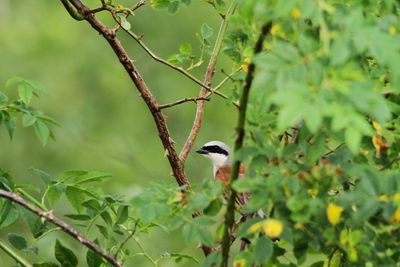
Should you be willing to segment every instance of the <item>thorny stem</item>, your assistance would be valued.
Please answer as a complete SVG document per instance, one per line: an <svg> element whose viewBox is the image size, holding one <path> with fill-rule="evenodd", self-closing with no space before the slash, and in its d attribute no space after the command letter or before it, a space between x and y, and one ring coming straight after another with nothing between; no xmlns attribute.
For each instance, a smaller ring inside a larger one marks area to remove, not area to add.
<svg viewBox="0 0 400 267"><path fill-rule="evenodd" d="M225 228L223 237L222 242L222 258L221 267L228 267L229 256L229 252L231 244L231 234L233 230L234 222L234 216L236 192L231 186L234 181L238 179L239 169L241 164L240 160L235 160L233 164L231 176L230 181L228 188L230 196L227 205L227 210L225 216ZM250 90L254 76L255 66L253 62L249 64L249 69L245 81L242 94L240 100L240 104L238 120L237 126L236 130L237 136L234 149L235 153L242 147L245 134L245 125L247 104ZM261 52L264 39L269 32L271 27L272 23L268 23L262 27L261 32L255 46L254 50L254 54Z"/></svg>

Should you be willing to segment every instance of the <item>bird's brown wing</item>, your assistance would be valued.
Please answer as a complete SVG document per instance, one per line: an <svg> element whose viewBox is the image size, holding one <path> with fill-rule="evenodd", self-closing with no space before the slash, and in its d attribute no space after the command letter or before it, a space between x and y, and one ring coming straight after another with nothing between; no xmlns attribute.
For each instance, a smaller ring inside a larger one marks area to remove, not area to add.
<svg viewBox="0 0 400 267"><path fill-rule="evenodd" d="M229 184L231 172L231 168L230 166L226 166L219 169L216 173L216 179L222 181L225 186ZM240 193L236 194L236 202L239 206L243 206L248 202L250 195L249 193ZM243 176L246 170L245 166L240 166L239 172L239 176ZM225 199L229 198L228 197L228 193L225 189L223 193Z"/></svg>

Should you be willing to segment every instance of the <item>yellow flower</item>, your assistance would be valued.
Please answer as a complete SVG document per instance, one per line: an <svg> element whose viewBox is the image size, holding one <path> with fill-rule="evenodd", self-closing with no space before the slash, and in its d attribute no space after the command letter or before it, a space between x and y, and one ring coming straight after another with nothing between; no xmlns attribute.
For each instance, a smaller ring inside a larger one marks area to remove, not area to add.
<svg viewBox="0 0 400 267"><path fill-rule="evenodd" d="M247 57L244 59L245 64L246 63L250 63L251 61L251 59Z"/></svg>
<svg viewBox="0 0 400 267"><path fill-rule="evenodd" d="M399 223L400 221L400 207L397 207L396 211L394 213L390 219L390 222L393 223Z"/></svg>
<svg viewBox="0 0 400 267"><path fill-rule="evenodd" d="M155 6L159 4L159 2L153 1L151 1L150 4L150 6L154 7Z"/></svg>
<svg viewBox="0 0 400 267"><path fill-rule="evenodd" d="M379 201L386 202L390 201L389 200L386 194L382 195L378 197Z"/></svg>
<svg viewBox="0 0 400 267"><path fill-rule="evenodd" d="M282 27L278 24L274 25L273 25L270 32L271 32L271 35L276 35L280 32L281 28Z"/></svg>
<svg viewBox="0 0 400 267"><path fill-rule="evenodd" d="M382 129L380 125L374 121L372 123L373 126L376 130L379 135L382 135L381 131Z"/></svg>
<svg viewBox="0 0 400 267"><path fill-rule="evenodd" d="M292 10L291 13L291 17L295 19L297 19L301 17L301 11L298 9L296 8Z"/></svg>
<svg viewBox="0 0 400 267"><path fill-rule="evenodd" d="M283 224L279 220L273 219L267 219L263 224L263 230L266 235L271 238L276 238L282 233L283 229Z"/></svg>
<svg viewBox="0 0 400 267"><path fill-rule="evenodd" d="M241 67L244 72L248 72L248 65L244 64L242 64Z"/></svg>
<svg viewBox="0 0 400 267"><path fill-rule="evenodd" d="M400 193L396 193L393 197L393 200L394 202L400 200Z"/></svg>
<svg viewBox="0 0 400 267"><path fill-rule="evenodd" d="M116 4L116 8L120 9L124 8L124 6L119 4L117 6Z"/></svg>
<svg viewBox="0 0 400 267"><path fill-rule="evenodd" d="M343 212L344 208L335 204L331 203L329 203L326 211L327 213L328 220L332 225L336 225L340 221L341 217L341 213Z"/></svg>
<svg viewBox="0 0 400 267"><path fill-rule="evenodd" d="M248 232L252 233L257 231L262 228L262 226L263 222L259 222L257 223L256 223L249 227Z"/></svg>
<svg viewBox="0 0 400 267"><path fill-rule="evenodd" d="M244 259L236 259L233 263L233 267L244 267L246 263L246 260Z"/></svg>
<svg viewBox="0 0 400 267"><path fill-rule="evenodd" d="M397 31L395 27L394 26L390 26L388 30L389 34L393 36L394 35L395 35Z"/></svg>

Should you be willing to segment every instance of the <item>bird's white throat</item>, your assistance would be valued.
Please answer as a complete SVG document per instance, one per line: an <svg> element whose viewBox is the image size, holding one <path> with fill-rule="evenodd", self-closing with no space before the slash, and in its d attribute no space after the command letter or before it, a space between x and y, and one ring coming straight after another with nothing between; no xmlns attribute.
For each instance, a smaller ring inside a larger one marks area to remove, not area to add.
<svg viewBox="0 0 400 267"><path fill-rule="evenodd" d="M208 157L211 161L212 161L214 173L214 177L219 168L232 165L231 164L231 162L227 155L216 153L210 153L204 156Z"/></svg>

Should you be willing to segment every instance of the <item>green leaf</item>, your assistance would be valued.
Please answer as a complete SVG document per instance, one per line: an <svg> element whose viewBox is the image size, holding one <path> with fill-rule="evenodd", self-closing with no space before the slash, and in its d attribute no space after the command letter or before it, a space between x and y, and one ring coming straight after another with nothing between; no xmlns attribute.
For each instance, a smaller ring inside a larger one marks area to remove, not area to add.
<svg viewBox="0 0 400 267"><path fill-rule="evenodd" d="M91 219L91 217L85 214L65 214L67 215L63 215L66 217L74 220L81 221L87 221Z"/></svg>
<svg viewBox="0 0 400 267"><path fill-rule="evenodd" d="M268 238L263 235L256 241L254 248L254 256L257 264L261 264L268 260L272 255L273 253L273 245L271 239Z"/></svg>
<svg viewBox="0 0 400 267"><path fill-rule="evenodd" d="M179 7L179 5L180 5L178 1L173 1L175 2L170 2L168 6L168 13L172 15L173 14L174 14L178 11Z"/></svg>
<svg viewBox="0 0 400 267"><path fill-rule="evenodd" d="M9 233L8 236L8 241L16 248L20 250L27 248L27 242L23 236L13 233Z"/></svg>
<svg viewBox="0 0 400 267"><path fill-rule="evenodd" d="M16 209L13 205L12 202L7 200L8 201L3 202L3 204L1 208L0 217L0 229L4 228L13 224L18 220L19 216L19 214Z"/></svg>
<svg viewBox="0 0 400 267"><path fill-rule="evenodd" d="M51 206L53 207L55 206L57 202L60 198L63 192L56 186L49 186L47 193L47 198Z"/></svg>
<svg viewBox="0 0 400 267"><path fill-rule="evenodd" d="M182 4L183 3L187 6L189 6L191 4L191 0L181 0Z"/></svg>
<svg viewBox="0 0 400 267"><path fill-rule="evenodd" d="M29 113L25 113L22 118L22 121L23 127L27 127L33 125L36 121L36 117L33 116Z"/></svg>
<svg viewBox="0 0 400 267"><path fill-rule="evenodd" d="M67 186L66 193L67 198L70 203L74 209L78 211L78 213L80 213L82 209L82 205L81 205L85 200L85 193L81 190L78 188L71 186Z"/></svg>
<svg viewBox="0 0 400 267"><path fill-rule="evenodd" d="M24 81L24 79L18 76L11 76L13 77L8 78L6 82L6 87L9 87L17 83L21 83L19 82Z"/></svg>
<svg viewBox="0 0 400 267"><path fill-rule="evenodd" d="M201 36L203 39L207 39L211 37L213 35L214 31L210 26L207 25L209 24L203 23L201 27L201 31L200 32Z"/></svg>
<svg viewBox="0 0 400 267"><path fill-rule="evenodd" d="M107 228L101 225L96 224L96 226L99 230L102 235L106 238L110 237L109 236Z"/></svg>
<svg viewBox="0 0 400 267"><path fill-rule="evenodd" d="M191 44L185 43L183 44L181 44L179 50L181 54L187 55L191 55L192 53L192 48Z"/></svg>
<svg viewBox="0 0 400 267"><path fill-rule="evenodd" d="M8 102L8 98L7 95L6 95L1 92L0 93L0 105L4 105Z"/></svg>
<svg viewBox="0 0 400 267"><path fill-rule="evenodd" d="M187 244L191 243L193 241L197 234L196 227L192 224L189 223L184 226L182 230L182 234L184 239Z"/></svg>
<svg viewBox="0 0 400 267"><path fill-rule="evenodd" d="M35 132L37 136L43 145L43 146L46 145L47 140L50 134L50 132L47 126L47 125L40 121L36 121L34 124Z"/></svg>
<svg viewBox="0 0 400 267"><path fill-rule="evenodd" d="M37 262L39 263L35 263L34 262L33 267L58 267L60 266L56 264L51 262Z"/></svg>
<svg viewBox="0 0 400 267"><path fill-rule="evenodd" d="M116 224L123 224L128 218L128 206L121 206L118 208L117 215Z"/></svg>
<svg viewBox="0 0 400 267"><path fill-rule="evenodd" d="M89 267L98 267L103 263L103 259L101 255L94 251L90 249L89 248L86 254L86 261ZM98 241L97 239L93 241L98 245L99 245Z"/></svg>
<svg viewBox="0 0 400 267"><path fill-rule="evenodd" d="M36 238L42 235L48 228L48 223L46 222L42 222L41 218L34 213L22 207L18 206L18 211L21 216L29 227L30 230L35 239Z"/></svg>
<svg viewBox="0 0 400 267"><path fill-rule="evenodd" d="M16 128L16 118L13 116L8 116L3 122L3 123L5 126L9 135L10 139L12 139L14 133Z"/></svg>
<svg viewBox="0 0 400 267"><path fill-rule="evenodd" d="M56 259L60 262L63 267L73 267L77 265L78 264L78 260L73 251L66 247L57 239L56 238L55 251L55 255Z"/></svg>
<svg viewBox="0 0 400 267"><path fill-rule="evenodd" d="M130 30L131 29L131 25L127 19L126 19L125 15L121 15L117 17L119 18L118 19L120 23L122 28L126 30Z"/></svg>
<svg viewBox="0 0 400 267"><path fill-rule="evenodd" d="M79 183L79 185L92 182L99 182L109 178L113 176L109 173L108 173L101 171L93 170L95 171L90 171L81 175L78 175L78 176L74 178L74 183L78 185Z"/></svg>
<svg viewBox="0 0 400 267"><path fill-rule="evenodd" d="M204 214L210 216L214 216L218 214L222 207L222 201L219 199L214 199L204 210Z"/></svg>
<svg viewBox="0 0 400 267"><path fill-rule="evenodd" d="M28 170L30 170L40 177L46 184L51 184L52 182L52 177L47 173L41 170L35 168L31 168Z"/></svg>
<svg viewBox="0 0 400 267"><path fill-rule="evenodd" d="M101 216L104 221L105 222L107 223L105 224L112 225L112 221L111 217L107 211L105 211L101 213Z"/></svg>
<svg viewBox="0 0 400 267"><path fill-rule="evenodd" d="M33 95L33 91L30 85L24 82L18 85L18 92L19 96L23 102L27 105L29 105L31 99Z"/></svg>

